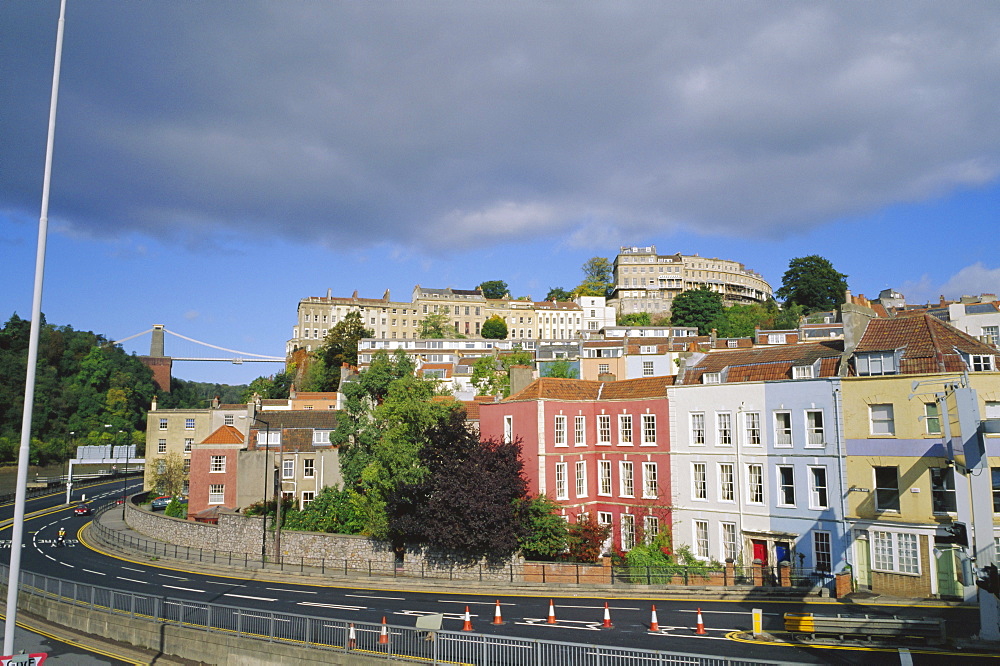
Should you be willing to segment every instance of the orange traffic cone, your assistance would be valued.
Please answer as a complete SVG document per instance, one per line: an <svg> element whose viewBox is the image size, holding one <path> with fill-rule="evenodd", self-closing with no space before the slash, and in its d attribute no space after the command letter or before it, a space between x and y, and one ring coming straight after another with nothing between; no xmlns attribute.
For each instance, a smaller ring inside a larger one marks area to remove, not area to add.
<svg viewBox="0 0 1000 666"><path fill-rule="evenodd" d="M469 608L467 605L465 608L465 613L462 631L473 631L473 630Z"/></svg>
<svg viewBox="0 0 1000 666"><path fill-rule="evenodd" d="M557 622L555 615L554 607L554 603L551 599L548 613L547 624L556 624Z"/></svg>
<svg viewBox="0 0 1000 666"><path fill-rule="evenodd" d="M708 632L706 632L702 615L700 607L697 612L696 635L704 635Z"/></svg>
<svg viewBox="0 0 1000 666"><path fill-rule="evenodd" d="M497 599L496 604L495 613L493 623L495 625L502 625L503 621L501 611L500 601Z"/></svg>
<svg viewBox="0 0 1000 666"><path fill-rule="evenodd" d="M356 648L356 636L354 624L350 622L349 628L347 645L348 649L352 649Z"/></svg>
<svg viewBox="0 0 1000 666"><path fill-rule="evenodd" d="M608 603L606 601L604 609L604 614L602 628L607 628L609 629L613 627L611 622Z"/></svg>
<svg viewBox="0 0 1000 666"><path fill-rule="evenodd" d="M652 605L651 617L651 621L649 629L650 632L658 632L659 628L656 610L655 605Z"/></svg>
<svg viewBox="0 0 1000 666"><path fill-rule="evenodd" d="M382 618L382 624L379 637L379 644L389 644L389 637L385 615Z"/></svg>

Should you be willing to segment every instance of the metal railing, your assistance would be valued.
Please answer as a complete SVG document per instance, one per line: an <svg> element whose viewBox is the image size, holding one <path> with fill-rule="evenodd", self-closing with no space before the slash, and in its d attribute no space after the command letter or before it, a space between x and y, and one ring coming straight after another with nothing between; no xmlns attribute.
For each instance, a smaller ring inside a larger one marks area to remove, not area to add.
<svg viewBox="0 0 1000 666"><path fill-rule="evenodd" d="M425 629L252 609L123 591L22 571L20 585L22 593L103 613L118 614L145 621L178 625L201 631L220 633L252 640L287 643L315 649L358 653L385 659L488 666L538 666L582 664L626 666L677 665L733 666L787 663L760 659L746 660L602 645L584 644L441 630L429 632ZM7 580L10 568L0 563L0 578Z"/></svg>

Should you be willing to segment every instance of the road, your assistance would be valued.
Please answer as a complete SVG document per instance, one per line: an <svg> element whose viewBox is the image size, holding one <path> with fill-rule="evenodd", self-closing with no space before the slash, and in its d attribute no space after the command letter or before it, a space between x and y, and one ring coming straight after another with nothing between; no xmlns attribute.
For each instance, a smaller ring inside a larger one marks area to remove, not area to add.
<svg viewBox="0 0 1000 666"><path fill-rule="evenodd" d="M353 622L378 622L385 616L389 625L413 627L418 616L443 612L445 630L460 630L468 606L474 630L479 633L581 643L633 647L739 658L827 664L902 663L897 650L861 649L830 649L733 641L732 633L750 630L752 607L764 609L765 630L780 630L785 612L839 613L860 611L838 602L734 601L675 599L644 594L617 594L606 597L567 595L563 589L552 595L478 593L474 591L391 589L370 587L366 578L355 585L253 580L241 576L242 570L234 570L232 577L185 571L174 563L131 561L111 557L80 543L80 531L90 518L73 516L65 507L46 514L44 509L61 503L63 496L34 499L28 511L43 511L26 531L26 544L22 562L26 570L100 586L194 602L237 606L246 618L264 610L341 619ZM946 617L950 636L966 636L979 624L975 609L912 605L908 606L866 606L863 611L874 615L912 617ZM116 500L122 494L120 485L92 490L87 494L98 504ZM940 664L943 654L923 654L917 645L908 656L915 663ZM58 548L54 540L60 526L67 527L67 546ZM707 635L695 634L697 608L701 609ZM602 629L605 602L614 627ZM654 603L660 630L649 631ZM493 624L498 600L503 624ZM548 623L550 599L557 622Z"/></svg>

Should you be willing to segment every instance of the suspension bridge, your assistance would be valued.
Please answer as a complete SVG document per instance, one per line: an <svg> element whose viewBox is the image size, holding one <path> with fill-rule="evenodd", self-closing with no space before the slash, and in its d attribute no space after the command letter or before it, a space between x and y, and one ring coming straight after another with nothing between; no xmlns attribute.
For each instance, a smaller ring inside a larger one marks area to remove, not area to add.
<svg viewBox="0 0 1000 666"><path fill-rule="evenodd" d="M252 353L230 349L195 339L167 329L162 325L153 325L151 328L136 334L114 341L114 344L121 344L151 333L151 340L149 357L158 358L168 358L172 361L196 361L229 362L238 365L251 362L264 363L285 363L285 358ZM185 341L226 353L226 356L183 357L177 356L169 356L165 353L164 334L169 334Z"/></svg>

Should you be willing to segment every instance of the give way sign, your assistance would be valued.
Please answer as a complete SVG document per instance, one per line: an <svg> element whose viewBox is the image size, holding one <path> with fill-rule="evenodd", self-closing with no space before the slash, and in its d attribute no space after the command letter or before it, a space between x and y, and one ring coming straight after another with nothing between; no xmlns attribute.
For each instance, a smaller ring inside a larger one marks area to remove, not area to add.
<svg viewBox="0 0 1000 666"><path fill-rule="evenodd" d="M0 656L0 665L5 666L41 666L44 662L48 655L47 653L34 653L30 654L22 654L16 655Z"/></svg>

